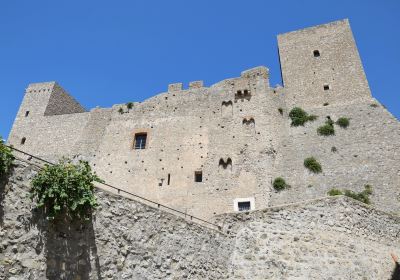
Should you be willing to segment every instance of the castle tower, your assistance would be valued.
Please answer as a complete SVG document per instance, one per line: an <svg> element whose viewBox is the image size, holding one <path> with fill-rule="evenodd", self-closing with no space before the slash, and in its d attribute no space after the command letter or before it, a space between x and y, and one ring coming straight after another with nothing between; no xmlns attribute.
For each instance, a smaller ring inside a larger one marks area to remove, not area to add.
<svg viewBox="0 0 400 280"><path fill-rule="evenodd" d="M50 151L56 153L62 147L67 148L71 146L73 142L71 138L74 137L74 130L65 129L70 125L85 124L86 118L85 114L79 114L75 117L76 113L83 113L87 111L84 108L55 82L47 82L43 83L34 83L29 85L26 90L23 100L16 117L7 142L16 147L40 155ZM53 129L52 133L48 135L48 131L51 126ZM67 136L63 135L63 131L69 131ZM69 118L60 116L69 116Z"/></svg>
<svg viewBox="0 0 400 280"><path fill-rule="evenodd" d="M282 75L283 83L287 91L287 97L289 105L317 106L321 106L325 103L333 104L338 103L353 102L365 98L369 99L371 96L367 80L362 65L358 51L350 28L349 21L347 19L279 35L278 36L278 44Z"/></svg>

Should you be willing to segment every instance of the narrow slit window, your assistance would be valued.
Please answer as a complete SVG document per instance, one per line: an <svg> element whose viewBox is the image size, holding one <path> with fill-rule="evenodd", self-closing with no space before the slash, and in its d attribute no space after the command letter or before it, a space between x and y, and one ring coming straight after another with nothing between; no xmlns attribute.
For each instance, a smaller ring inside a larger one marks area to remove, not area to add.
<svg viewBox="0 0 400 280"><path fill-rule="evenodd" d="M202 171L196 171L195 174L195 182L202 182Z"/></svg>
<svg viewBox="0 0 400 280"><path fill-rule="evenodd" d="M26 139L24 136L21 140L21 145L24 145L26 141Z"/></svg>
<svg viewBox="0 0 400 280"><path fill-rule="evenodd" d="M30 112L31 111L26 111L25 113L25 117L29 117L28 116Z"/></svg>
<svg viewBox="0 0 400 280"><path fill-rule="evenodd" d="M320 52L318 50L315 50L313 51L314 57L320 57Z"/></svg>
<svg viewBox="0 0 400 280"><path fill-rule="evenodd" d="M238 210L241 211L249 211L251 209L251 205L250 201L245 201L241 202L238 202Z"/></svg>
<svg viewBox="0 0 400 280"><path fill-rule="evenodd" d="M327 84L326 84L323 86L324 90L325 91L330 90L330 86Z"/></svg>
<svg viewBox="0 0 400 280"><path fill-rule="evenodd" d="M170 185L170 178L171 178L170 174L168 174L167 183L167 185Z"/></svg>

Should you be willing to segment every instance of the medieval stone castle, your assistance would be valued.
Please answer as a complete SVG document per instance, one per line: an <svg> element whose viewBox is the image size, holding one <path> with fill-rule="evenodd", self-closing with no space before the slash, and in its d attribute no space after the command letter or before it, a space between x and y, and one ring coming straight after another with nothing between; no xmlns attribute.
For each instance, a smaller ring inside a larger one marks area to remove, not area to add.
<svg viewBox="0 0 400 280"><path fill-rule="evenodd" d="M258 67L242 72L240 77L227 79L206 88L201 81L191 82L185 90L180 83L170 84L167 91L143 102L119 104L107 109L97 108L87 111L55 82L29 85L8 140L13 145L16 158L13 170L6 179L0 177L0 280L73 279L252 279L391 279L394 266L389 253L400 255L400 124L371 94L348 21L343 20L280 35L278 41L283 86L270 87L268 68ZM57 223L49 222L34 206L28 196L31 180L44 164L31 156L27 157L17 150L55 162L63 156L88 160L94 169L107 183L155 202L124 195L103 186L96 190L98 205L88 221L70 220ZM365 185L372 185L371 206L345 196L327 196L327 192L333 188L362 191ZM289 113L296 106L317 118L299 126L293 126ZM322 172L313 174L305 167L304 160L312 156L321 164ZM273 186L273 181L280 176L292 187L277 191ZM325 136L318 132L318 128L328 122L335 133ZM340 118L347 118L350 124L343 128L335 122ZM179 210L174 212L160 204Z"/></svg>
<svg viewBox="0 0 400 280"><path fill-rule="evenodd" d="M63 156L71 157L79 155L89 161L99 176L109 183L136 194L197 216L208 218L218 214L244 210L253 210L326 196L331 188L345 188L360 192L366 184L373 186L372 204L378 208L396 213L400 213L400 124L379 102L372 97L348 20L342 20L326 24L278 35L279 54L283 86L272 87L269 82L269 70L262 66L243 71L239 77L226 79L208 87L201 81L191 82L187 88L180 83L169 84L167 91L142 102L115 105L111 108L97 108L87 111L55 82L37 83L28 86L8 140L9 144L43 158L55 160ZM336 127L334 136L317 135L317 128L329 118L334 121L344 116L351 121L347 128ZM292 126L288 114L293 107L299 107L319 118L300 127ZM313 174L304 167L303 160L312 156L321 163L323 173ZM283 177L292 188L279 192L274 190L272 183L276 177Z"/></svg>

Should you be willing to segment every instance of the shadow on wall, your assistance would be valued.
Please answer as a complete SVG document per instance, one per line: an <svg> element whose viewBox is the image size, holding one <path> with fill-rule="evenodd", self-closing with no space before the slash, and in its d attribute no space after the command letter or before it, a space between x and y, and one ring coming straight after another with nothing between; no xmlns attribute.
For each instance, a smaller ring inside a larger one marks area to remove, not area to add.
<svg viewBox="0 0 400 280"><path fill-rule="evenodd" d="M53 221L49 221L45 218L45 214L42 210L34 209L32 213L32 217L31 226L37 226L39 232L37 245L35 251L39 254L44 248L44 252L46 259L46 277L51 280L68 279L77 279L82 280L89 279L101 279L100 268L100 264L98 256L92 219L92 214L88 221L80 221L72 218L65 215ZM95 271L91 273L93 267ZM92 258L93 264L91 263Z"/></svg>
<svg viewBox="0 0 400 280"><path fill-rule="evenodd" d="M0 226L1 228L4 224L4 202L6 191L6 187L9 181L9 174L7 174L3 176L0 176Z"/></svg>
<svg viewBox="0 0 400 280"><path fill-rule="evenodd" d="M5 191L5 187L7 183L7 179L5 178L0 178L0 226L1 228L4 224L4 203Z"/></svg>

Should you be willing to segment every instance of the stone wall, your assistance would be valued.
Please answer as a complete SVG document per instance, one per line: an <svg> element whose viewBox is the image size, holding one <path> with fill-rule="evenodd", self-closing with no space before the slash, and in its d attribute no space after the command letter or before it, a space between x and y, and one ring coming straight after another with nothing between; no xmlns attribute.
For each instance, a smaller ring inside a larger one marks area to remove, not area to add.
<svg viewBox="0 0 400 280"><path fill-rule="evenodd" d="M373 187L372 203L377 207L389 212L400 214L400 139L400 122L394 117L378 102L374 98L367 101L338 106L332 105L314 107L306 110L310 114L318 115L318 119L313 122L309 122L304 126L290 127L291 120L285 116L286 125L282 129L286 134L277 152L276 168L277 176L282 176L292 187L287 190L279 192L272 192L271 205L280 204L299 201L300 197L305 200L326 195L331 188L348 189L358 192L362 191L367 183ZM335 124L335 135L329 136L320 136L317 132L318 127L326 123L328 115L334 121L341 117L348 117L351 124L345 129ZM321 163L323 173L315 174L304 168L304 159L313 156Z"/></svg>
<svg viewBox="0 0 400 280"><path fill-rule="evenodd" d="M278 35L278 44L283 83L287 93L287 102L292 106L296 105L305 106L320 106L326 102L333 104L343 104L357 100L368 99L371 95L368 84L354 38L348 21L347 19Z"/></svg>
<svg viewBox="0 0 400 280"><path fill-rule="evenodd" d="M227 269L231 247L229 239L222 233L196 224L173 215L131 200L99 191L95 192L100 205L89 222L80 223L76 221L60 220L55 223L46 222L41 213L34 209L32 203L27 196L29 188L29 180L36 172L32 166L19 162L14 173L7 184L2 183L1 187L0 254L0 280L77 279L226 279L228 275Z"/></svg>
<svg viewBox="0 0 400 280"><path fill-rule="evenodd" d="M398 254L400 250L400 217L390 215L372 208L346 197L329 197L296 204L270 208L246 213L221 215L216 218L217 222L225 225L225 229L233 232L235 243L232 255L231 265L229 269L231 279L372 279L391 279L391 275L394 265L390 257L391 252Z"/></svg>
<svg viewBox="0 0 400 280"><path fill-rule="evenodd" d="M18 280L65 279L243 279L389 279L394 267L389 255L391 251L400 255L400 218L375 209L345 197L322 198L301 203L236 214L217 215L214 222L222 226L221 232L214 230L138 202L100 190L95 193L100 205L89 222L81 223L76 221L60 220L55 223L48 223L39 211L35 210L28 196L29 182L38 169L19 160L14 172L7 182L0 183L0 279Z"/></svg>

